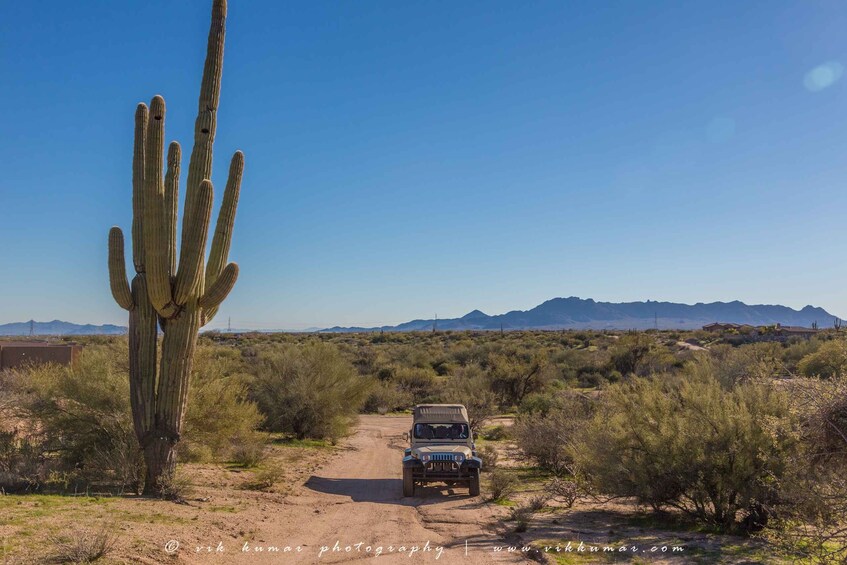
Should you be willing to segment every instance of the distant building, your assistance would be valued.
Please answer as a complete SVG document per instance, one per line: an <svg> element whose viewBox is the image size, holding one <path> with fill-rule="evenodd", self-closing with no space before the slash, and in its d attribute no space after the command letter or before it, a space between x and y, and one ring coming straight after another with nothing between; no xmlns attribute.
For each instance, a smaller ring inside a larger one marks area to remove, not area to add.
<svg viewBox="0 0 847 565"><path fill-rule="evenodd" d="M777 323L775 333L782 336L789 337L803 337L808 339L817 334L819 330L815 328L810 328L795 326L783 326Z"/></svg>
<svg viewBox="0 0 847 565"><path fill-rule="evenodd" d="M702 329L706 331L715 332L721 332L731 330L737 330L741 328L741 324L729 323L724 323L717 322L709 324L703 326Z"/></svg>
<svg viewBox="0 0 847 565"><path fill-rule="evenodd" d="M81 345L73 343L52 343L41 341L0 341L0 370L10 369L29 364L53 363L63 365L71 365L75 364L82 349Z"/></svg>

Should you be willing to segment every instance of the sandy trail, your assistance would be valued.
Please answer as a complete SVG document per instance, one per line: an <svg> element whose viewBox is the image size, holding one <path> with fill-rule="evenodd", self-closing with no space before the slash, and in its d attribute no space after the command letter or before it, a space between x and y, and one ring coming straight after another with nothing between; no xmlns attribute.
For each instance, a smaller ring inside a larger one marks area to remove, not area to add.
<svg viewBox="0 0 847 565"><path fill-rule="evenodd" d="M317 471L262 523L250 545L266 551L228 553L226 561L242 563L272 562L277 563L336 563L368 560L379 563L465 563L470 564L526 562L520 555L507 552L497 516L502 516L504 509L483 502L481 497L468 497L466 488L440 486L418 487L415 498L402 498L401 489L402 432L410 427L410 417L362 416L356 433L345 444L343 452ZM284 546L303 548L300 552L283 553ZM267 553L268 545L280 548L278 552ZM504 547L504 551L495 551L496 546ZM340 551L333 551L337 541Z"/></svg>

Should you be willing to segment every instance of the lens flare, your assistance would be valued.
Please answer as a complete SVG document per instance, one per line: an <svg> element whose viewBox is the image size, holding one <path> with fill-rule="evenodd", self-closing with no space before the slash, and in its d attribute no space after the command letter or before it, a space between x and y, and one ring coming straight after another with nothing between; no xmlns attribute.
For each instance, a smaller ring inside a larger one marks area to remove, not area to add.
<svg viewBox="0 0 847 565"><path fill-rule="evenodd" d="M830 61L815 67L806 74L803 81L805 88L811 92L818 92L831 86L840 79L844 71L843 65L836 61Z"/></svg>

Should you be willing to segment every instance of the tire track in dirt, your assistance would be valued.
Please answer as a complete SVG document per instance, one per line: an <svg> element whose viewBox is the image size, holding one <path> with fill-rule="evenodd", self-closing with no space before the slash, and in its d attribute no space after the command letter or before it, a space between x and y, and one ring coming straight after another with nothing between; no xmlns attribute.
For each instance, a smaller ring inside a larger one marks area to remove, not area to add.
<svg viewBox="0 0 847 565"><path fill-rule="evenodd" d="M494 546L503 544L498 517L503 510L486 503L479 497L468 497L466 489L432 485L417 490L418 497L403 498L401 485L402 433L410 424L410 417L362 416L355 434L344 443L342 452L317 471L305 484L295 489L276 514L261 524L251 544L255 546L302 546L301 553L245 553L230 556L235 563L336 563L369 560L379 563L465 563L469 565L526 562L522 555L492 552ZM337 541L342 551L332 551ZM410 556L413 546L421 549ZM428 541L430 552L422 551Z"/></svg>

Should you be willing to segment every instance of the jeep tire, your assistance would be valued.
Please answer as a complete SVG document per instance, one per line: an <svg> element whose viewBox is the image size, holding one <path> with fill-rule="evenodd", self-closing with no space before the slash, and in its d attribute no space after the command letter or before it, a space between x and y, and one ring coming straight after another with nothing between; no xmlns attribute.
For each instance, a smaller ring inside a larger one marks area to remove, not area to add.
<svg viewBox="0 0 847 565"><path fill-rule="evenodd" d="M403 468L403 497L410 497L414 496L414 487L413 470L410 468Z"/></svg>
<svg viewBox="0 0 847 565"><path fill-rule="evenodd" d="M469 496L480 496L480 478L479 469L472 469L471 478L469 482Z"/></svg>

